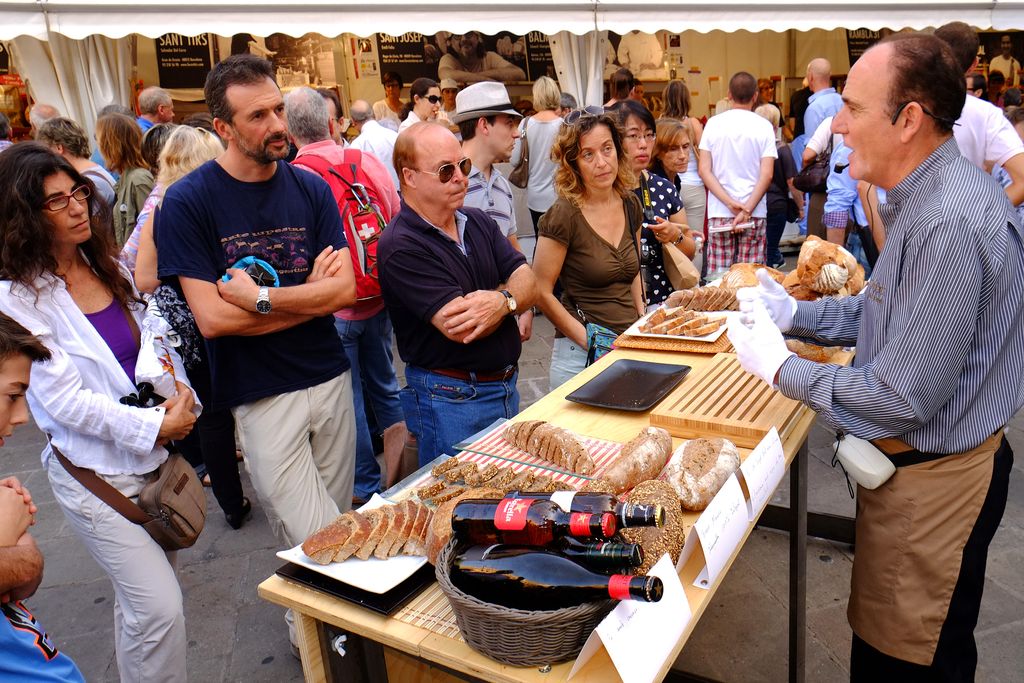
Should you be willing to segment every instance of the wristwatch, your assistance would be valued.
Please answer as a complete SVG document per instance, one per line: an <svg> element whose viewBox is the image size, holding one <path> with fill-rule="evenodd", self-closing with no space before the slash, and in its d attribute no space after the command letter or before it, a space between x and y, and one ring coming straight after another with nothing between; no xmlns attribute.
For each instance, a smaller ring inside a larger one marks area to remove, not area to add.
<svg viewBox="0 0 1024 683"><path fill-rule="evenodd" d="M501 294L506 298L506 306L509 314L513 314L517 311L517 303L513 295L506 289L502 289L504 290L500 290Z"/></svg>
<svg viewBox="0 0 1024 683"><path fill-rule="evenodd" d="M261 314L268 314L272 311L272 306L269 295L269 287L260 287L256 301L256 311Z"/></svg>

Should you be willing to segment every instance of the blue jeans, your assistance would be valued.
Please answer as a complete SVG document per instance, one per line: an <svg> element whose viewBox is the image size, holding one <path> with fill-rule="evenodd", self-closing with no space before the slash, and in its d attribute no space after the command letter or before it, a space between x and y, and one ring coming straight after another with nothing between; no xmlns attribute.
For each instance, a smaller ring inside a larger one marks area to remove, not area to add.
<svg viewBox="0 0 1024 683"><path fill-rule="evenodd" d="M787 224L785 213L774 213L768 212L766 220L766 233L767 265L771 266L785 261L779 248L779 244Z"/></svg>
<svg viewBox="0 0 1024 683"><path fill-rule="evenodd" d="M417 437L419 465L423 466L442 453L455 454L454 444L483 429L499 418L511 418L519 411L519 396L516 386L518 371L507 380L490 382L468 381L452 378L410 365L405 370L407 385L400 393L408 430Z"/></svg>
<svg viewBox="0 0 1024 683"><path fill-rule="evenodd" d="M404 419L391 347L392 325L385 309L368 319L353 321L335 318L335 324L351 366L352 387L356 426L356 455L354 495L360 498L367 499L381 488L381 471L375 456L364 403L364 390L376 417L376 425L380 432Z"/></svg>

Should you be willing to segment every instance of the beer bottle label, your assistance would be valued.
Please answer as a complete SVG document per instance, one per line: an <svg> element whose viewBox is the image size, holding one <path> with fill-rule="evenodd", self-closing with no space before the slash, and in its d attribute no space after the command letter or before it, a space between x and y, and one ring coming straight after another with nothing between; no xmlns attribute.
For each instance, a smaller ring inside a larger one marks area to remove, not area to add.
<svg viewBox="0 0 1024 683"><path fill-rule="evenodd" d="M571 535L578 537L588 537L592 535L591 530L591 521L594 516L590 513L585 513L577 512L575 513L570 513L570 519L569 526Z"/></svg>
<svg viewBox="0 0 1024 683"><path fill-rule="evenodd" d="M630 587L632 576L623 574L619 574L609 577L608 591L611 598L615 600L627 600L631 598Z"/></svg>
<svg viewBox="0 0 1024 683"><path fill-rule="evenodd" d="M573 499L576 495L576 491L558 491L551 493L550 500L558 505L564 512L571 512L571 506Z"/></svg>
<svg viewBox="0 0 1024 683"><path fill-rule="evenodd" d="M495 510L494 525L496 529L504 531L516 531L523 530L526 526L529 507L534 501L533 499L511 498L505 498L499 502Z"/></svg>

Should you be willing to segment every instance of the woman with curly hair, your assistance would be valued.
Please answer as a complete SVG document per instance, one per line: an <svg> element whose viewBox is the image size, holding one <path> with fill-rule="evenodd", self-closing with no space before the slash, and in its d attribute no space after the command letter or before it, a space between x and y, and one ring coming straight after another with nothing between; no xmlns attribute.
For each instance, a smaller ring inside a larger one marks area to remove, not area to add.
<svg viewBox="0 0 1024 683"><path fill-rule="evenodd" d="M132 118L122 114L110 114L99 117L96 126L96 136L98 147L110 170L119 174L115 189L115 202L113 208L114 239L118 248L124 245L135 226L140 212L153 187L154 181L151 171L141 152L142 136L140 129Z"/></svg>
<svg viewBox="0 0 1024 683"><path fill-rule="evenodd" d="M614 118L604 113L600 106L569 112L552 149L552 158L557 166L554 183L558 198L541 219L533 266L541 294L540 307L556 329L550 369L551 388L557 387L586 367L596 336L587 332L598 332L596 325L621 334L643 314L645 306L640 278L637 239L643 216L640 202L632 191L635 182L631 168L625 159L621 135ZM560 302L554 295L554 285L560 279L563 289Z"/></svg>
<svg viewBox="0 0 1024 683"><path fill-rule="evenodd" d="M168 454L163 444L187 436L195 422L193 395L180 372L176 393L158 408L124 405L120 399L136 392L135 373L144 308L128 274L119 265L111 238L101 227L103 218L93 187L66 159L35 142L21 144L0 155L0 304L0 309L40 338L51 354L51 361L34 365L27 397L36 424L50 437L41 457L57 502L72 528L110 578L115 592L115 650L122 681L186 681L186 640L181 590L176 577L176 552L164 552L144 528L121 516L71 474L90 470L127 497L136 497Z"/></svg>

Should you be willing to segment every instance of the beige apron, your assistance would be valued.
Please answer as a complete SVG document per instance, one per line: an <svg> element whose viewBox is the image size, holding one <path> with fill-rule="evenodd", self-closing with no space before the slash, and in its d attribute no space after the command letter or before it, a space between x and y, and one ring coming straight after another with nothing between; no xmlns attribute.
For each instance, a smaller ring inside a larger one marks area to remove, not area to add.
<svg viewBox="0 0 1024 683"><path fill-rule="evenodd" d="M963 549L979 515L992 478L993 457L1002 439L1001 430L971 451L912 466L901 467L884 485L874 490L857 487L856 548L848 617L854 632L869 645L890 656L921 665L931 665L961 565Z"/></svg>

